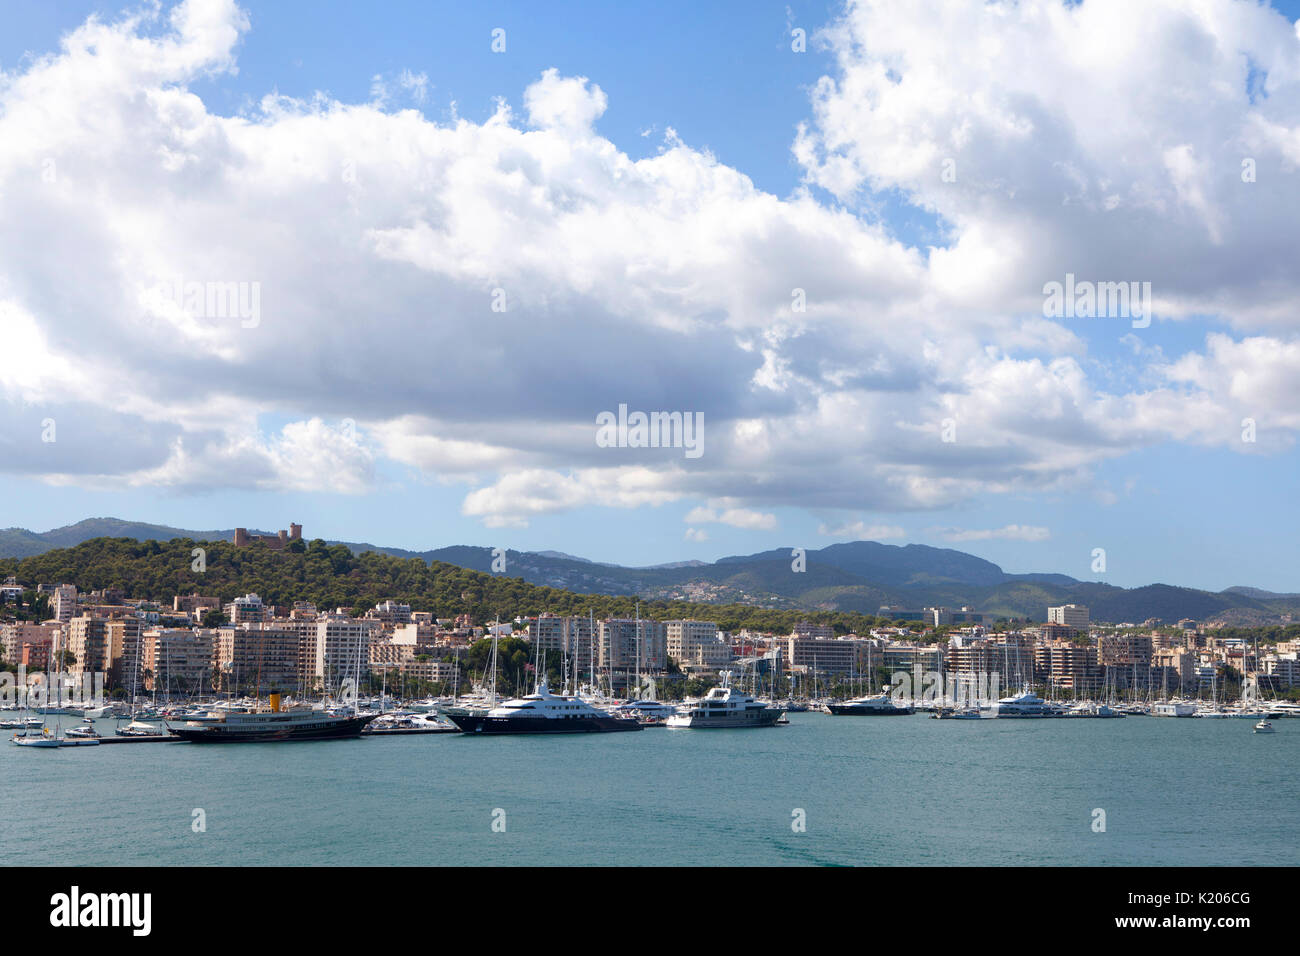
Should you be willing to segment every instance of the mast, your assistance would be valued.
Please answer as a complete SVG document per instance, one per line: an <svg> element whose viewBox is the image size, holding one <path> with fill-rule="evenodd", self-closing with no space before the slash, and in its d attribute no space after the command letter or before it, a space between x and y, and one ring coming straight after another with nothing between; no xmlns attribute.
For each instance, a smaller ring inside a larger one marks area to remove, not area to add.
<svg viewBox="0 0 1300 956"><path fill-rule="evenodd" d="M496 628L493 628L492 660L491 689L491 705L495 706L497 699L497 654L498 632Z"/></svg>

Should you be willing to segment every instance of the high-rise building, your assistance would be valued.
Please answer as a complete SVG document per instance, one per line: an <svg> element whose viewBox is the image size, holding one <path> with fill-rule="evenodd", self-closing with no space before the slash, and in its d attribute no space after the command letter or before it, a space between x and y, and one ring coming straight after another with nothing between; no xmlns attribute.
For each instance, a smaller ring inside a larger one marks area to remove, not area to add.
<svg viewBox="0 0 1300 956"><path fill-rule="evenodd" d="M1034 650L1035 673L1055 687L1073 690L1078 693L1090 693L1096 691L1100 685L1100 671L1097 648L1090 645L1080 645L1064 641L1054 641L1037 645Z"/></svg>
<svg viewBox="0 0 1300 956"><path fill-rule="evenodd" d="M785 660L791 668L813 670L820 673L861 673L866 668L871 641L845 638L836 639L820 638L795 633L785 638Z"/></svg>
<svg viewBox="0 0 1300 956"><path fill-rule="evenodd" d="M238 687L248 689L260 688L263 693L290 691L303 686L301 630L283 621L222 627L217 632L213 647L214 677L223 688ZM311 622L312 647L314 652L315 622Z"/></svg>
<svg viewBox="0 0 1300 956"><path fill-rule="evenodd" d="M1074 604L1067 604L1061 606L1048 608L1048 622L1082 631L1086 631L1089 625L1089 612L1086 606Z"/></svg>
<svg viewBox="0 0 1300 956"><path fill-rule="evenodd" d="M67 647L59 646L60 656L65 650L74 657L67 667L69 673L80 674L107 673L113 665L112 649L107 631L108 619L84 614L71 619L68 625ZM62 670L61 662L56 662L55 667Z"/></svg>
<svg viewBox="0 0 1300 956"><path fill-rule="evenodd" d="M60 585L54 589L53 602L54 619L63 624L69 623L77 611L77 588L73 585Z"/></svg>
<svg viewBox="0 0 1300 956"><path fill-rule="evenodd" d="M259 595L251 593L240 597L236 597L233 602L225 605L224 612L229 624L260 623L266 620L266 609Z"/></svg>
<svg viewBox="0 0 1300 956"><path fill-rule="evenodd" d="M719 666L729 663L732 659L731 647L719 636L716 623L692 620L674 620L665 622L667 656L673 659L680 666L692 665Z"/></svg>
<svg viewBox="0 0 1300 956"><path fill-rule="evenodd" d="M159 694L197 695L211 689L216 632L212 629L192 628L153 628L144 632L142 638L144 689Z"/></svg>
<svg viewBox="0 0 1300 956"><path fill-rule="evenodd" d="M666 629L662 622L644 619L606 619L599 622L599 662L602 667L626 670L638 668L642 671L658 671L666 668Z"/></svg>
<svg viewBox="0 0 1300 956"><path fill-rule="evenodd" d="M592 637L592 620L585 616L561 616L543 613L528 624L526 638L543 652L568 655L576 660L579 671L588 667L593 658Z"/></svg>
<svg viewBox="0 0 1300 956"><path fill-rule="evenodd" d="M321 618L316 622L315 653L314 665L310 676L320 683L324 689L336 688L344 680L361 681L369 671L369 644L372 633L377 627L376 622L364 619L355 619L345 615L333 614Z"/></svg>

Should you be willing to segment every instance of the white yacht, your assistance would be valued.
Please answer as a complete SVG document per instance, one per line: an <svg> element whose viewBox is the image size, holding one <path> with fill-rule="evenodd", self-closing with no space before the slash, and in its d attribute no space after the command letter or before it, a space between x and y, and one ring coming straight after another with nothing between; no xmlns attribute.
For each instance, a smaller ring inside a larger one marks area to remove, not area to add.
<svg viewBox="0 0 1300 956"><path fill-rule="evenodd" d="M729 686L729 674L724 674L724 686L712 688L703 698L688 699L683 707L676 713L667 717L665 723L668 728L744 728L774 726L784 713L779 707L770 707L740 690Z"/></svg>
<svg viewBox="0 0 1300 956"><path fill-rule="evenodd" d="M1002 698L995 704L983 709L984 716L991 718L1054 718L1063 716L1063 710L1056 705L1046 701L1026 687L1021 693Z"/></svg>
<svg viewBox="0 0 1300 956"><path fill-rule="evenodd" d="M633 716L637 714L655 718L666 718L678 712L678 706L655 700L642 700L630 699L611 708L610 713L621 716Z"/></svg>
<svg viewBox="0 0 1300 956"><path fill-rule="evenodd" d="M1254 726L1253 731L1255 733L1274 733L1275 729L1270 720L1261 720Z"/></svg>
<svg viewBox="0 0 1300 956"><path fill-rule="evenodd" d="M1197 716L1197 708L1195 704L1189 701L1173 700L1155 702L1150 710L1151 716L1189 718Z"/></svg>
<svg viewBox="0 0 1300 956"><path fill-rule="evenodd" d="M878 716L910 715L916 713L913 707L897 704L889 694L882 693L877 695L860 697L844 701L831 702L827 706L828 711L833 715Z"/></svg>

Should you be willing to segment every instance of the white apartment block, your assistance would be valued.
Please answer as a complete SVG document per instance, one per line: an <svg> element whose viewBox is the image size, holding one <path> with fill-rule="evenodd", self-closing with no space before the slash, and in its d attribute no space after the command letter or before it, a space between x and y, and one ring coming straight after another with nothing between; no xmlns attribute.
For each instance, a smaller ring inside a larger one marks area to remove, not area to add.
<svg viewBox="0 0 1300 956"><path fill-rule="evenodd" d="M326 689L335 687L344 679L360 680L369 672L369 646L372 634L377 630L376 622L364 619L356 619L343 615L330 615L316 621L315 654L312 675Z"/></svg>
<svg viewBox="0 0 1300 956"><path fill-rule="evenodd" d="M731 663L732 653L730 647L720 635L714 622L687 620L674 620L665 622L666 642L666 654L681 666L692 665L719 666Z"/></svg>
<svg viewBox="0 0 1300 956"><path fill-rule="evenodd" d="M244 596L235 598L233 602L225 606L224 612L228 622L232 624L259 623L266 620L266 610L259 595L250 593Z"/></svg>
<svg viewBox="0 0 1300 956"><path fill-rule="evenodd" d="M1065 626L1086 632L1089 625L1089 612L1086 606L1070 604L1048 608L1048 622L1054 624Z"/></svg>
<svg viewBox="0 0 1300 956"><path fill-rule="evenodd" d="M73 585L60 585L54 590L53 607L55 620L62 624L67 624L75 615L77 607L77 588Z"/></svg>

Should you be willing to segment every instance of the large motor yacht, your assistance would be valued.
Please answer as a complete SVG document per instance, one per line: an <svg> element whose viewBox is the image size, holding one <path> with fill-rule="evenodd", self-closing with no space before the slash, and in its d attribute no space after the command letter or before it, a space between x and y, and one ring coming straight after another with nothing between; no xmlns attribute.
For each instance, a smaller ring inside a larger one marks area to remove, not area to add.
<svg viewBox="0 0 1300 956"><path fill-rule="evenodd" d="M666 718L665 723L668 728L745 728L774 726L785 712L778 707L771 707L757 700L750 695L729 686L728 675L724 675L724 686L712 688L703 698L688 699L679 712Z"/></svg>
<svg viewBox="0 0 1300 956"><path fill-rule="evenodd" d="M464 732L470 734L542 734L598 732L639 731L643 727L635 718L615 716L597 709L580 697L568 697L552 694L543 681L531 695L506 701L484 712L445 710L443 714Z"/></svg>
<svg viewBox="0 0 1300 956"><path fill-rule="evenodd" d="M1045 700L1027 688L1019 693L1003 698L983 711L986 717L1001 718L1054 718L1063 716L1063 709Z"/></svg>
<svg viewBox="0 0 1300 956"><path fill-rule="evenodd" d="M170 733L187 741L202 743L271 742L355 738L377 715L357 715L349 711L341 712L311 709L281 710L279 695L272 694L269 710L249 712L232 711L215 721L188 721L181 727L169 727Z"/></svg>
<svg viewBox="0 0 1300 956"><path fill-rule="evenodd" d="M910 706L898 705L888 693L879 695L858 697L850 700L833 702L827 705L828 712L835 715L878 716L910 715L915 713L915 709Z"/></svg>

